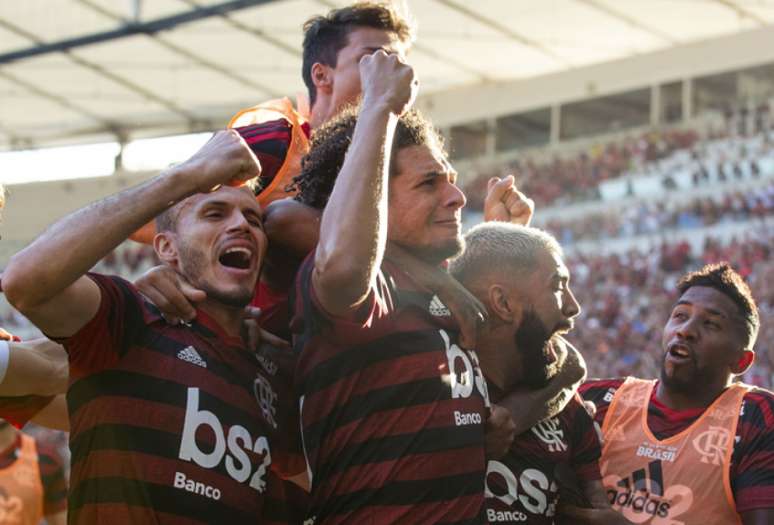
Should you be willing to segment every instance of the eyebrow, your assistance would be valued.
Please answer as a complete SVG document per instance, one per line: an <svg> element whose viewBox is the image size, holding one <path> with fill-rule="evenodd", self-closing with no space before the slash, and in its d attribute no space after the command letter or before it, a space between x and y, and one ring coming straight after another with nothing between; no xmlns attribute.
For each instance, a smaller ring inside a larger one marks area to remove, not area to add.
<svg viewBox="0 0 774 525"><path fill-rule="evenodd" d="M724 312L711 308L702 308L711 315L718 316L724 318L728 317ZM690 306L695 306L689 301L681 300L675 303L675 307L683 305Z"/></svg>

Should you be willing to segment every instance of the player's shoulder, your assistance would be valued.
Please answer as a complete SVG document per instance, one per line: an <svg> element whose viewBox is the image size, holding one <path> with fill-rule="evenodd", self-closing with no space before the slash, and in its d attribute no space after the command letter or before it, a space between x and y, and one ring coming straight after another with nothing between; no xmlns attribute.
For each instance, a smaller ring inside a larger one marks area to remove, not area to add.
<svg viewBox="0 0 774 525"><path fill-rule="evenodd" d="M625 382L625 378L606 378L604 379L588 379L579 387L578 392L584 399L588 399L591 397L603 396L607 393L614 394L617 389Z"/></svg>
<svg viewBox="0 0 774 525"><path fill-rule="evenodd" d="M774 392L760 387L753 387L744 395L740 418L744 420L755 420L767 428L774 426Z"/></svg>

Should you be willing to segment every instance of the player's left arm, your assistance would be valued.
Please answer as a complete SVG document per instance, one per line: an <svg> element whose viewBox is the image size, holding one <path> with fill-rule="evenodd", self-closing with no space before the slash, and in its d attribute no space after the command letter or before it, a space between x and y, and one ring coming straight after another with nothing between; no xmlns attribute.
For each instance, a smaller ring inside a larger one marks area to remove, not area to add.
<svg viewBox="0 0 774 525"><path fill-rule="evenodd" d="M591 504L592 508L585 508L572 505L560 504L558 511L559 515L567 523L594 525L632 525L633 523L617 512L610 507L603 484L600 480L589 480L581 483L582 490L587 500Z"/></svg>
<svg viewBox="0 0 774 525"><path fill-rule="evenodd" d="M585 361L579 351L563 338L555 350L562 363L558 373L547 386L539 390L515 390L500 400L499 404L508 409L516 425L516 435L523 433L544 419L554 417L564 409L573 397L586 376L586 366Z"/></svg>
<svg viewBox="0 0 774 525"><path fill-rule="evenodd" d="M598 434L594 428L594 421L582 405L581 399L578 395L567 409L572 415L568 438L572 453L571 466L572 486L565 487L565 481L562 480L563 497L566 488L569 494L580 492L580 498L576 497L574 503L582 503L584 507L576 506L569 502L561 502L559 512L565 518L571 519L573 523L612 525L631 524L629 520L611 508L601 477L599 462L601 455L601 445Z"/></svg>

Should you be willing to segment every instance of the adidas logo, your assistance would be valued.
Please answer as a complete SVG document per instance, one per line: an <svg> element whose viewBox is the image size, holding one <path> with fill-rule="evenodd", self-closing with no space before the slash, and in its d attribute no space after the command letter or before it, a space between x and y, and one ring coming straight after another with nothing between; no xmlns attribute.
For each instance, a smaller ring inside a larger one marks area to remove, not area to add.
<svg viewBox="0 0 774 525"><path fill-rule="evenodd" d="M664 498L662 462L658 460L648 463L647 470L643 468L635 471L627 478L620 480L613 486L607 485L607 491L608 499L611 505L622 513L628 518L636 522L642 522L641 516L645 514L654 517L668 517L672 501Z"/></svg>
<svg viewBox="0 0 774 525"><path fill-rule="evenodd" d="M207 369L207 364L192 345L178 351L177 358L182 360L199 366Z"/></svg>
<svg viewBox="0 0 774 525"><path fill-rule="evenodd" d="M434 295L430 303L429 307L429 311L431 315L441 317L447 317L451 316L451 313L444 303L439 299L437 295Z"/></svg>

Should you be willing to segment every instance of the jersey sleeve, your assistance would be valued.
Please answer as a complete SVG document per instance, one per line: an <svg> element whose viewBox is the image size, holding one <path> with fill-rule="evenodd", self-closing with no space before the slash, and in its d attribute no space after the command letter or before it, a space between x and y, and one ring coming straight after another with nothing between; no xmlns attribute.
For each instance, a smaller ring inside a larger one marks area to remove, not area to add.
<svg viewBox="0 0 774 525"><path fill-rule="evenodd" d="M69 337L57 339L64 347L68 354L71 380L105 369L113 365L133 344L135 334L140 333L139 328L145 323L141 297L134 287L128 282L118 277L95 274L87 274L100 287L101 297L100 305L94 317L75 334Z"/></svg>
<svg viewBox="0 0 774 525"><path fill-rule="evenodd" d="M42 483L44 491L44 515L49 516L64 511L67 507L67 485L65 473L64 462L58 451L52 446L48 444L42 444L38 440L38 461Z"/></svg>
<svg viewBox="0 0 774 525"><path fill-rule="evenodd" d="M587 482L601 479L599 460L601 456L601 446L598 435L594 426L594 421L582 405L582 401L577 395L570 403L567 408L570 412L570 421L572 432L572 455L571 464L579 481Z"/></svg>
<svg viewBox="0 0 774 525"><path fill-rule="evenodd" d="M349 345L358 343L360 334L367 339L375 337L370 330L378 325L384 328L383 321L391 308L391 295L385 280L381 274L363 302L359 307L344 315L334 315L326 311L320 302L314 288L312 279L315 252L312 252L303 262L297 274L292 304L293 316L291 327L295 333L304 332L308 336L324 332L331 341L336 341Z"/></svg>
<svg viewBox="0 0 774 525"><path fill-rule="evenodd" d="M774 434L771 430L774 426L774 393L757 389L745 396L739 420L737 432L738 439L732 455L731 483L738 513L757 509L774 508Z"/></svg>
<svg viewBox="0 0 774 525"><path fill-rule="evenodd" d="M292 126L286 119L282 118L276 120L235 128L258 159L261 165L260 181L264 187L272 181L284 163L292 136Z"/></svg>
<svg viewBox="0 0 774 525"><path fill-rule="evenodd" d="M603 422L610 404L616 391L623 383L625 379L591 379L586 381L579 387L578 392L584 401L591 401L596 406L596 412L593 419L601 426Z"/></svg>
<svg viewBox="0 0 774 525"><path fill-rule="evenodd" d="M22 427L27 423L39 412L54 400L55 396L46 396L28 395L26 396L16 396L10 397L0 396L0 418L4 419L18 428Z"/></svg>

